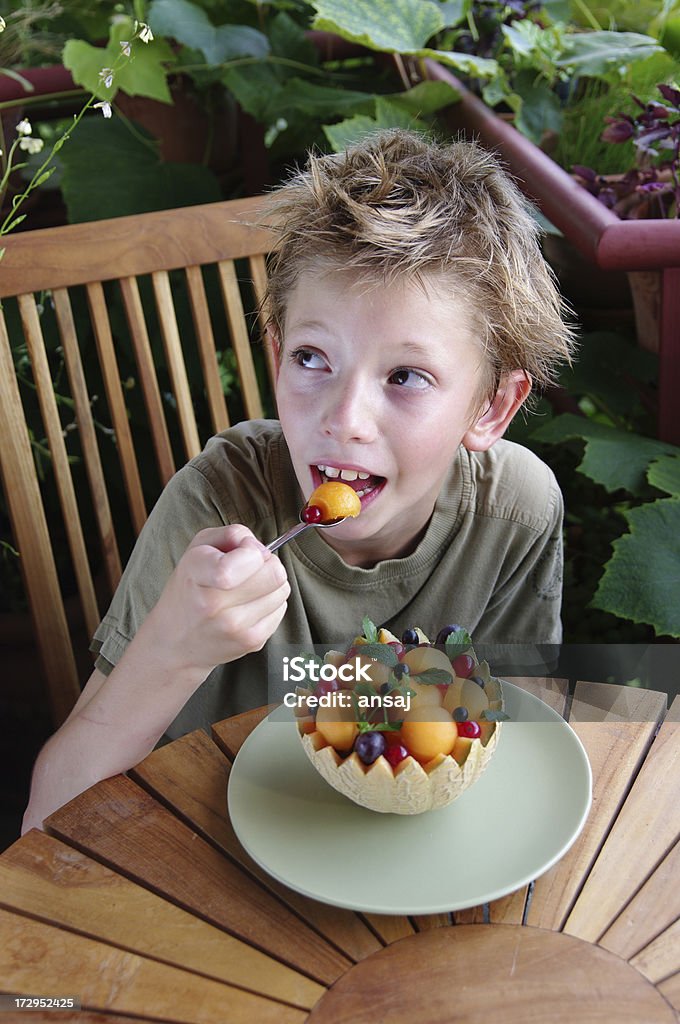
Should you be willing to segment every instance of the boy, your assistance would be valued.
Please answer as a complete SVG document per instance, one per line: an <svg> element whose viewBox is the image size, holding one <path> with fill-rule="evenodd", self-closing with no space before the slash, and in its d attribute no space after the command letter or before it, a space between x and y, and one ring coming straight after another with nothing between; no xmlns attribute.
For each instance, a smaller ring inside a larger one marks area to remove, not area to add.
<svg viewBox="0 0 680 1024"><path fill-rule="evenodd" d="M569 358L571 336L561 317L561 301L536 243L536 228L516 187L482 148L463 142L440 148L411 133L395 131L368 138L341 155L317 156L279 192L280 245L270 274L270 339L276 356L279 421L243 423L218 436L168 484L139 540L112 605L95 636L96 668L69 718L38 756L24 827L40 826L45 816L95 782L132 766L149 753L164 733L174 736L267 701L267 650L277 643L297 646L348 641L366 613L398 634L418 624L431 636L448 621L464 623L478 641L552 643L560 640L562 500L551 472L529 451L500 439L534 384L545 385L558 363ZM310 530L272 556L264 546L291 525L312 490L324 480L340 478L356 489L362 514L329 531Z"/></svg>

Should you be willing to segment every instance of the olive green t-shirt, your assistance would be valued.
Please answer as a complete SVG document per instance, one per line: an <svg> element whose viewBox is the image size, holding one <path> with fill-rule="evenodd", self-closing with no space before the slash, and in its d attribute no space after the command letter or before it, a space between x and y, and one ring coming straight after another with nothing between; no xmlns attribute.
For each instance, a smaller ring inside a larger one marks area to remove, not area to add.
<svg viewBox="0 0 680 1024"><path fill-rule="evenodd" d="M350 566L324 541L322 532L310 530L279 550L292 590L284 619L264 650L215 669L188 702L167 733L173 737L267 702L276 695L267 686L280 680L283 654L301 653L316 644L347 645L360 630L364 615L400 636L406 628L418 626L433 638L443 624L464 624L477 643L516 644L555 644L561 641L560 609L562 578L562 498L551 470L527 449L502 439L487 452L469 452L461 446L451 466L424 537L409 556L381 561L372 568ZM160 595L169 576L195 534L203 528L242 523L266 544L296 522L303 500L278 420L244 422L212 438L202 453L180 470L166 487L142 531L109 610L97 630L91 646L101 672L109 673Z"/></svg>

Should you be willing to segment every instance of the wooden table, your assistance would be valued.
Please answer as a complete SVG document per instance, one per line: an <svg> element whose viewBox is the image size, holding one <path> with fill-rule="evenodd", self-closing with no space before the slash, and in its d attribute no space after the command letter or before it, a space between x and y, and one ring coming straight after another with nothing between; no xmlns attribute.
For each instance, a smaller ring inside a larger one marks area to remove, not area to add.
<svg viewBox="0 0 680 1024"><path fill-rule="evenodd" d="M488 905L455 913L413 918L353 913L308 900L271 879L243 852L226 815L226 786L232 761L245 738L266 713L265 708L217 724L211 738L198 731L157 750L127 775L103 781L48 818L44 832L31 831L0 856L0 993L79 996L82 1013L25 1011L0 1016L0 1020L106 1022L140 1020L253 1024L272 1022L439 1024L445 1022L520 1024L672 1024L680 1005L680 697L666 714L666 695L630 688L580 683L569 700L565 684L514 679L566 713L588 752L594 777L593 805L585 830L561 862L529 886Z"/></svg>

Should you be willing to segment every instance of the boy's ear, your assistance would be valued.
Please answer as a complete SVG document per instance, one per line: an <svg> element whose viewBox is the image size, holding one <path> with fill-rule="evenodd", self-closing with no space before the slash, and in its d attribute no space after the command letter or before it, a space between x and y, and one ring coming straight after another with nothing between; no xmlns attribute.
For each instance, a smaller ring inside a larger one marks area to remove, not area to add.
<svg viewBox="0 0 680 1024"><path fill-rule="evenodd" d="M532 384L530 376L522 370L514 370L504 377L491 403L479 416L464 435L462 441L465 448L472 451L484 451L489 449L505 432L513 418L530 393Z"/></svg>

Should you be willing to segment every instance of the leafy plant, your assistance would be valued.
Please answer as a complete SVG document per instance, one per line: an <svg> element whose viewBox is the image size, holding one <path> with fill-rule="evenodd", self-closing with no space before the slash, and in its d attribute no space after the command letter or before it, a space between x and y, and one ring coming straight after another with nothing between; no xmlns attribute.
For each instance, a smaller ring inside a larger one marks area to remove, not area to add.
<svg viewBox="0 0 680 1024"><path fill-rule="evenodd" d="M540 443L542 452L553 464L565 494L568 577L564 584L567 601L570 588L578 590L574 617L567 623L567 639L579 642L604 638L630 641L636 638L635 628L623 621L617 631L615 619L584 622L582 607L594 608L631 623L651 626L657 636L680 637L680 607L678 600L680 553L680 449L646 435L643 431L649 429L648 392L653 383L653 358L618 335L602 334L584 337L580 363L565 375L563 382L578 400L582 415L566 413L550 419L531 433L531 441Z"/></svg>

